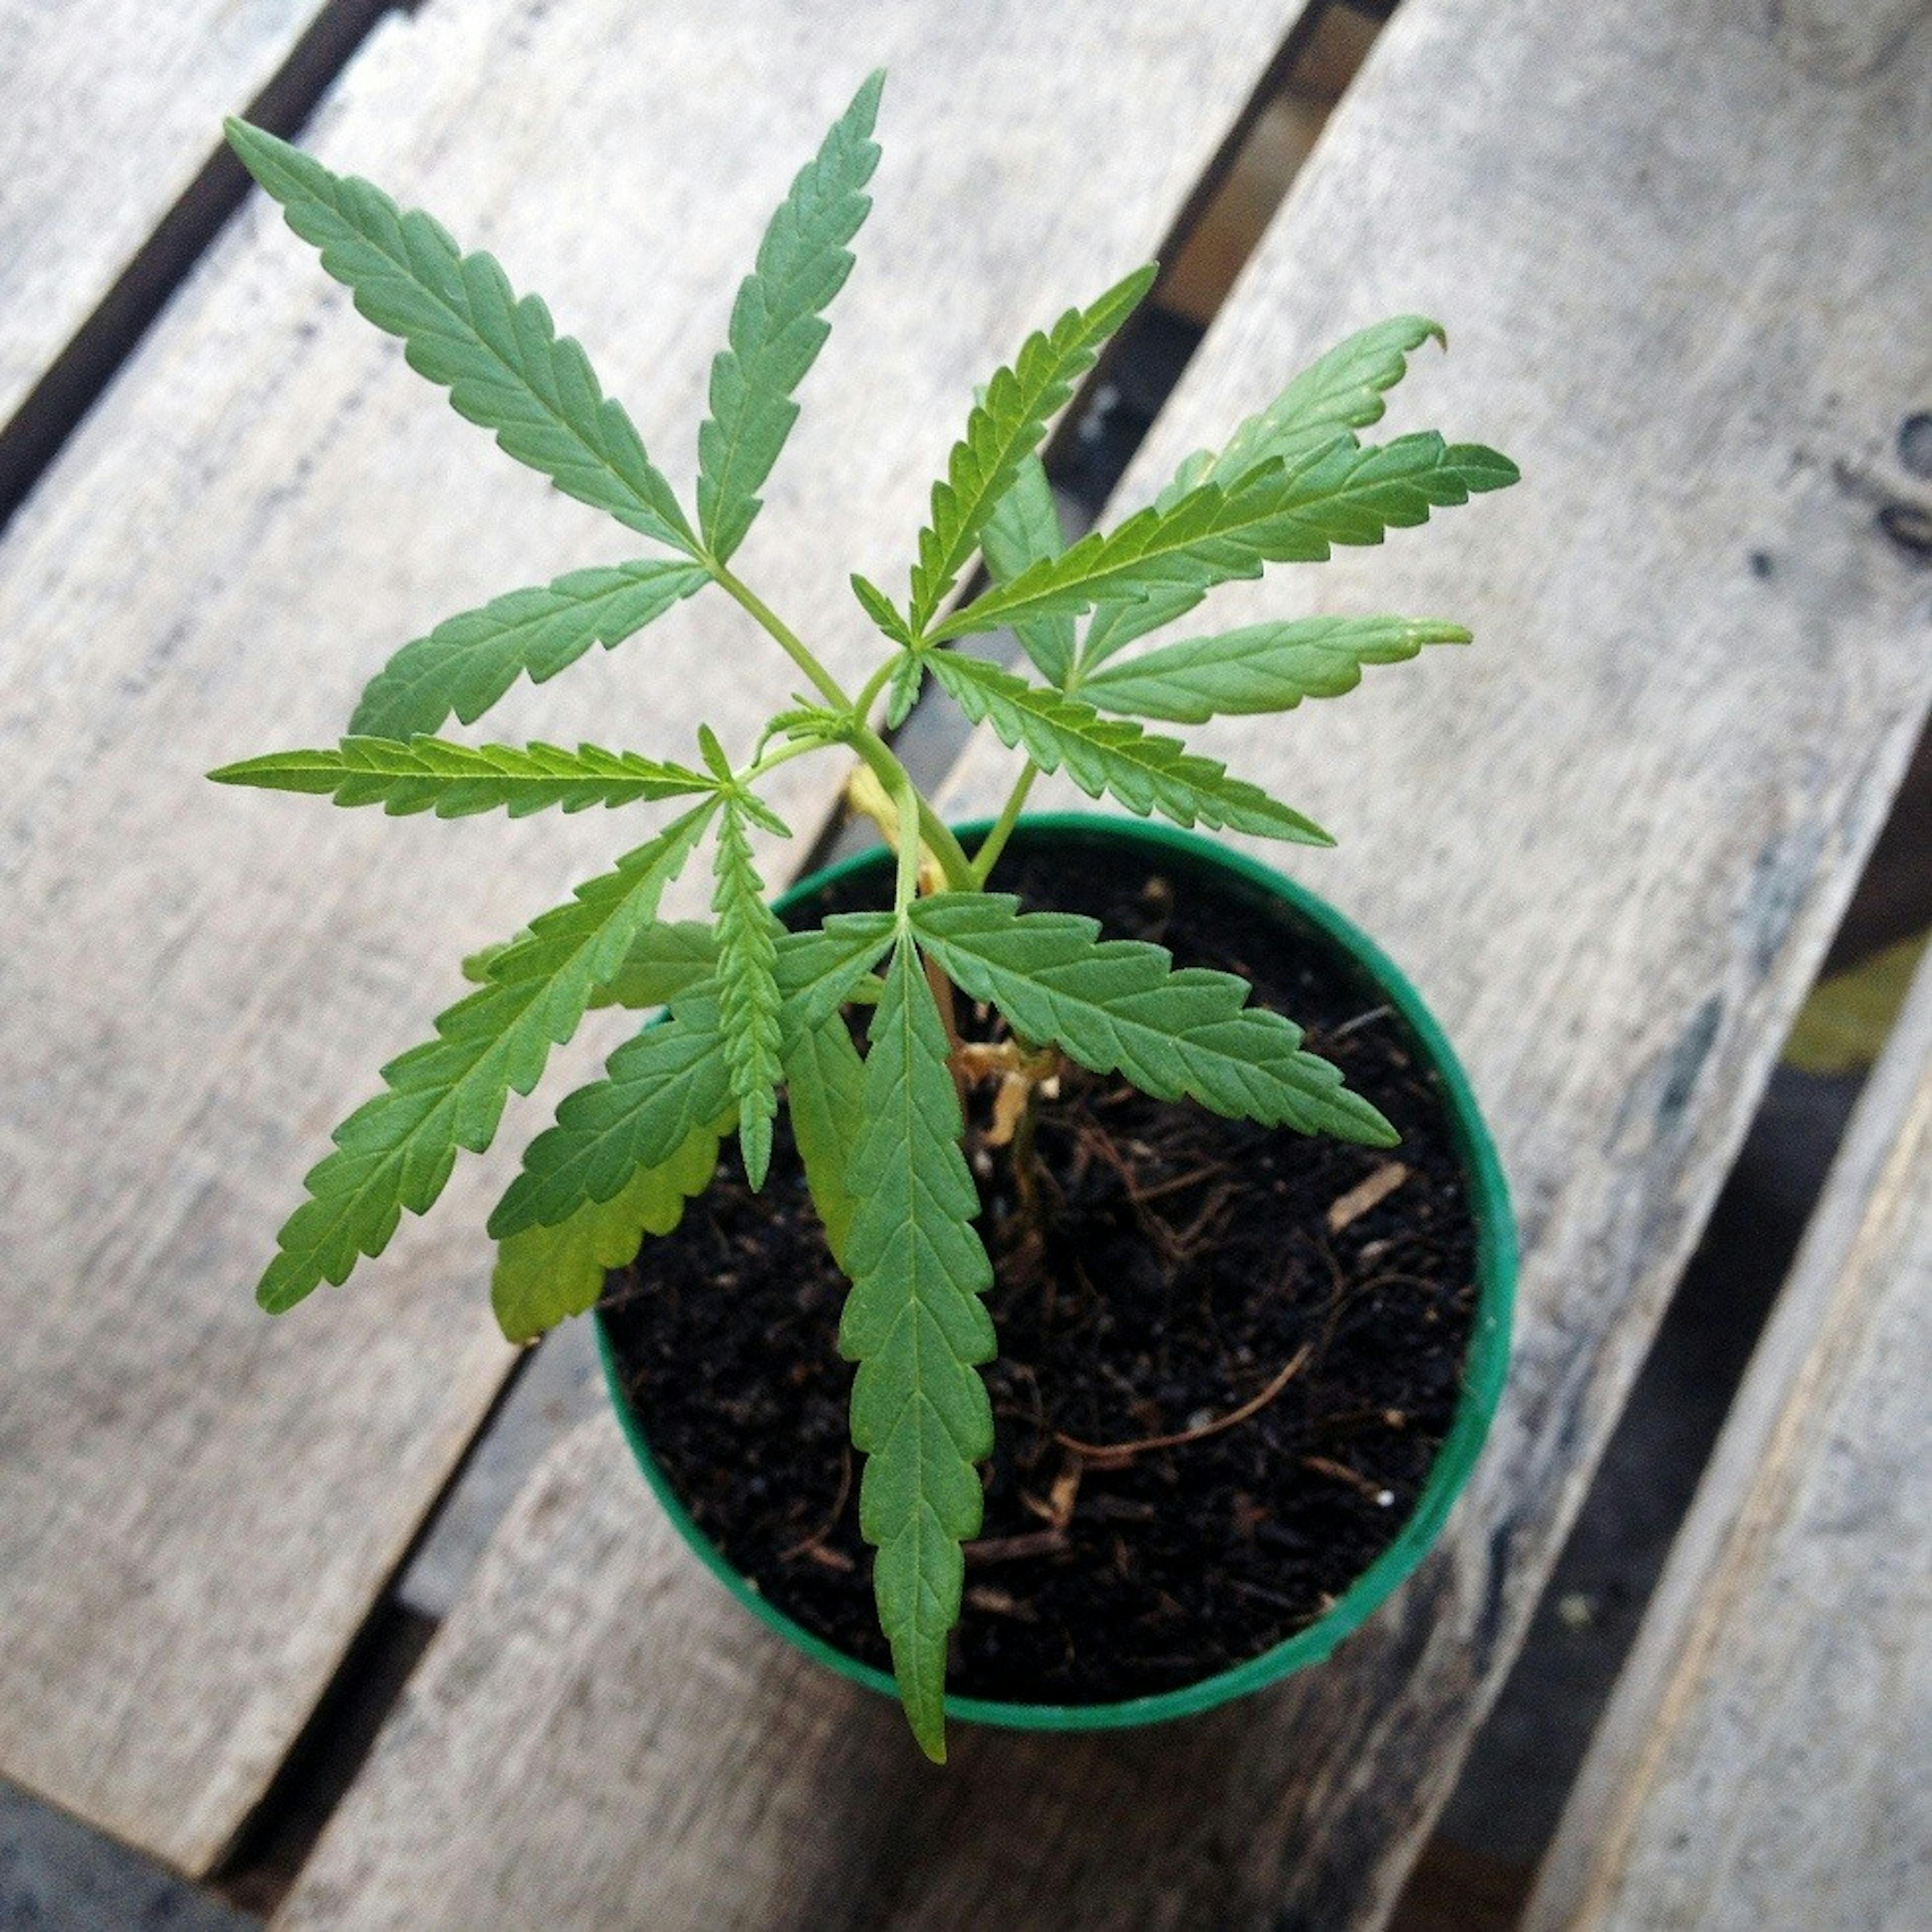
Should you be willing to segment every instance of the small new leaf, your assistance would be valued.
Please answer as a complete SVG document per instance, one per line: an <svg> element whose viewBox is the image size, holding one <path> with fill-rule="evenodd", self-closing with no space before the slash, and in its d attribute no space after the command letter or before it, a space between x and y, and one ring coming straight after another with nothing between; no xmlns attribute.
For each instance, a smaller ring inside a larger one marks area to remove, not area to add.
<svg viewBox="0 0 1932 1932"><path fill-rule="evenodd" d="M642 1169L608 1202L587 1204L559 1226L531 1228L500 1243L491 1284L492 1306L506 1340L515 1343L530 1342L568 1317L583 1313L596 1304L608 1270L627 1265L636 1257L645 1234L662 1236L674 1230L682 1218L686 1199L703 1191L715 1174L722 1129L717 1126L697 1130L667 1163Z"/></svg>
<svg viewBox="0 0 1932 1932"><path fill-rule="evenodd" d="M1064 404L1103 345L1150 287L1156 271L1150 265L1126 278L1085 310L1068 310L1048 332L1030 336L1012 367L997 370L969 418L966 434L950 454L946 479L934 485L929 522L918 538L919 560L912 570L910 617L914 632L922 636L974 549L996 507L1012 488L1021 460L1039 446L1049 418Z"/></svg>
<svg viewBox="0 0 1932 1932"><path fill-rule="evenodd" d="M1252 715L1292 710L1304 698L1334 697L1355 688L1364 664L1390 663L1414 657L1426 644L1470 641L1467 629L1446 622L1377 616L1355 618L1325 616L1292 622L1260 624L1216 635L1180 641L1084 677L1080 694L1102 710L1166 721L1197 724L1217 715Z"/></svg>
<svg viewBox="0 0 1932 1932"><path fill-rule="evenodd" d="M445 1186L458 1150L481 1151L490 1144L509 1093L527 1094L541 1075L550 1048L572 1035L597 988L616 970L635 935L653 919L663 890L682 867L715 808L709 800L578 891L573 901L532 921L529 935L491 960L489 982L437 1018L437 1039L410 1051L382 1069L387 1088L335 1130L336 1148L305 1177L310 1196L281 1229L279 1251L259 1286L258 1300L272 1313L292 1307L324 1280L340 1283L362 1256L380 1253L393 1234L402 1211L424 1213ZM716 1118L722 1100L702 1118Z"/></svg>
<svg viewBox="0 0 1932 1932"><path fill-rule="evenodd" d="M436 731L452 713L465 724L473 722L502 697L521 674L540 684L562 671L597 644L609 648L626 639L710 580L702 566L670 560L648 560L572 572L544 586L518 590L440 623L427 635L404 646L365 688L350 723L352 734L401 740Z"/></svg>
<svg viewBox="0 0 1932 1932"><path fill-rule="evenodd" d="M1009 584L994 586L933 630L934 640L962 636L1050 612L1084 610L1104 600L1141 598L1164 590L1186 593L1188 608L1213 586L1258 575L1267 562L1325 560L1334 544L1378 544L1386 528L1423 524L1432 508L1465 502L1472 494L1504 487L1518 477L1509 460L1479 446L1449 446L1432 431L1363 449L1342 437L1291 468L1268 466L1229 488L1209 482L1180 496L1167 509L1150 506L1110 532L1090 532L1058 558L1032 566Z"/></svg>
<svg viewBox="0 0 1932 1932"><path fill-rule="evenodd" d="M714 790L713 781L686 768L582 744L574 752L538 742L522 748L501 746L470 746L421 736L402 742L352 736L333 748L272 754L219 768L208 775L214 782L332 796L345 808L380 804L391 816L429 812L447 819L502 808L518 818L555 806L567 813Z"/></svg>
<svg viewBox="0 0 1932 1932"><path fill-rule="evenodd" d="M908 652L893 662L888 682L884 722L889 730L897 730L904 723L916 704L926 669L927 653Z"/></svg>
<svg viewBox="0 0 1932 1932"><path fill-rule="evenodd" d="M799 412L792 397L830 334L821 314L848 277L854 259L846 248L870 211L871 200L861 192L877 165L880 150L870 140L884 76L876 71L864 82L848 110L829 133L816 158L801 171L763 237L754 271L739 288L729 326L729 346L713 361L710 388L710 415L700 430L698 502L700 528L714 556L727 561L746 535L761 506L756 492L767 477Z"/></svg>
<svg viewBox="0 0 1932 1932"><path fill-rule="evenodd" d="M1032 564L1058 556L1066 547L1057 509L1042 461L1036 454L1029 454L1018 466L1012 486L996 507L982 537L982 554L994 584L1008 584ZM1064 612L1026 620L1013 626L1030 658L1051 685L1064 686L1074 659L1075 619Z"/></svg>
<svg viewBox="0 0 1932 1932"><path fill-rule="evenodd" d="M320 250L323 268L352 291L357 308L378 327L404 340L410 365L448 391L458 412L492 431L506 453L548 477L563 492L605 511L628 526L692 556L697 548L687 520L620 404L606 398L582 348L572 338L558 338L547 307L534 296L518 299L498 263L487 253L464 254L445 230L422 211L404 212L383 192L360 177L338 176L304 152L232 118L225 124L230 143L258 184L283 206L290 226Z"/></svg>
<svg viewBox="0 0 1932 1932"><path fill-rule="evenodd" d="M1060 769L1090 797L1109 794L1142 817L1156 812L1186 827L1203 824L1305 844L1333 844L1334 840L1316 824L1246 782L1232 777L1220 762L1187 752L1178 740L1148 734L1136 724L1102 716L1089 704L1048 688L1033 686L1000 667L953 652L930 653L933 674L973 721L988 722L1005 745L1022 748L1034 763L1048 772Z"/></svg>
<svg viewBox="0 0 1932 1932"><path fill-rule="evenodd" d="M1202 968L1174 969L1166 950L1141 941L1101 940L1096 922L1075 914L1022 914L1010 895L946 893L916 902L910 914L923 950L969 998L996 1005L1016 1032L1034 1042L1051 1042L1092 1072L1120 1074L1142 1091L1160 1100L1192 1099L1219 1114L1375 1145L1393 1145L1399 1137L1375 1107L1347 1088L1334 1065L1301 1049L1301 1030L1274 1012L1246 1005L1250 988L1236 976Z"/></svg>
<svg viewBox="0 0 1932 1932"><path fill-rule="evenodd" d="M904 618L884 592L863 575L854 572L849 580L856 600L876 625L889 638L902 645L910 645L914 639Z"/></svg>
<svg viewBox="0 0 1932 1932"><path fill-rule="evenodd" d="M608 1201L638 1168L667 1161L690 1134L727 1110L730 1098L730 1075L724 1058L718 981L709 976L672 998L668 1018L650 1024L610 1057L604 1078L577 1090L559 1104L556 1126L537 1136L524 1153L524 1167L492 1214L488 1232L499 1241L529 1226L554 1225L571 1216L584 1202ZM832 915L820 929L776 938L782 1055L790 1052L800 1029L823 1023L865 977L891 944L894 928L890 914Z"/></svg>
<svg viewBox="0 0 1932 1932"><path fill-rule="evenodd" d="M856 1204L849 1166L866 1129L863 1065L842 1014L836 1012L815 1025L800 1028L784 1057L789 1114L811 1196L824 1228L833 1260L844 1267L846 1240Z"/></svg>
<svg viewBox="0 0 1932 1932"><path fill-rule="evenodd" d="M777 922L764 903L763 885L754 862L746 823L738 798L728 796L718 839L713 910L716 915L717 975L722 1039L739 1117L740 1140L748 1179L754 1191L762 1186L770 1164L780 1064L780 995L776 977Z"/></svg>
<svg viewBox="0 0 1932 1932"><path fill-rule="evenodd" d="M976 1367L995 1354L994 1328L980 1298L992 1284L992 1266L973 1226L980 1201L958 1144L964 1126L949 1063L946 1033L910 938L897 946L870 1034L862 1084L866 1131L851 1164L860 1202L846 1240L846 1265L854 1283L841 1319L840 1352L859 1364L850 1406L853 1442L868 1456L860 1494L861 1534L875 1546L874 1593L903 1702L917 1741L935 1762L945 1758L944 1700L946 1636L958 1616L964 1574L961 1545L982 1523L982 1490L974 1465L992 1452L991 1404Z"/></svg>

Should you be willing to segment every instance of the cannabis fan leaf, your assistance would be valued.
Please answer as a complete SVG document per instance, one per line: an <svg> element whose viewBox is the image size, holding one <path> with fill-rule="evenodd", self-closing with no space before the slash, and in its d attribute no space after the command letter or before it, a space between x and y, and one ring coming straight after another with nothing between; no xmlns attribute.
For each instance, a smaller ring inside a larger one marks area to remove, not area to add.
<svg viewBox="0 0 1932 1932"><path fill-rule="evenodd" d="M393 650L335 744L248 758L211 773L219 782L442 818L691 803L565 902L463 964L474 990L436 1019L434 1036L382 1068L383 1089L338 1126L259 1285L262 1305L278 1312L348 1274L441 1194L460 1153L490 1145L512 1094L527 1094L592 1009L633 1010L637 1027L535 1136L488 1225L498 1244L490 1300L505 1335L521 1342L596 1305L610 1269L640 1265L733 1157L781 1214L811 1202L848 1288L838 1346L856 1364L850 1419L875 1599L908 1718L921 1748L944 1758L948 1654L994 1424L980 1368L995 1355L987 1241L1009 1198L1040 1201L1031 1124L1067 1079L1126 1080L1158 1102L1384 1147L1389 1123L1282 1015L1252 1005L1244 981L986 889L1034 778L1051 771L1137 814L1306 844L1329 842L1312 822L1143 718L1189 724L1340 694L1376 665L1470 635L1446 620L1300 614L1118 655L1225 584L1364 544L1516 479L1506 458L1430 432L1360 442L1435 322L1402 316L1355 334L1287 384L1220 447L1191 456L1146 508L1066 543L1040 449L1049 425L1154 283L1145 268L1034 335L974 399L914 543L904 608L856 573L850 588L885 646L856 692L731 567L794 424L869 204L884 76L872 75L794 180L738 289L711 374L688 507L548 309L423 214L253 127L229 124L234 149L366 315L511 455L670 554L575 569L454 616ZM466 744L440 734L476 722L522 679L544 683L598 646L617 646L712 582L727 593L691 615L736 686L755 674L724 622L754 624L810 688L778 688L736 755L688 709L692 679L644 658L639 745ZM767 902L754 832L790 837L772 803L774 773L825 752L859 760L847 796L884 832L896 861L891 907L788 931ZM887 740L929 686L1021 756L1006 808L969 856ZM1012 627L1031 674L950 649L950 640ZM710 918L687 867L711 838ZM672 722L699 746L691 764L666 756ZM973 1095L989 1065L1002 1083L991 1107Z"/></svg>
<svg viewBox="0 0 1932 1932"><path fill-rule="evenodd" d="M541 1074L551 1047L572 1036L598 984L618 968L632 938L655 915L661 896L695 847L713 808L706 802L578 891L574 901L534 920L529 935L492 959L488 984L438 1017L436 1040L404 1054L382 1070L388 1089L350 1117L335 1132L336 1149L306 1177L310 1197L288 1220L257 1293L263 1307L280 1312L300 1300L322 1281L342 1282L360 1255L380 1253L394 1231L401 1210L424 1213L444 1187L459 1149L479 1152L490 1144L509 1092L527 1094Z"/></svg>
<svg viewBox="0 0 1932 1932"><path fill-rule="evenodd" d="M558 1323L593 1306L610 1270L627 1264L636 1256L645 1235L665 1235L680 1224L687 1199L702 1192L714 1178L727 1121L694 1130L668 1160L654 1167L641 1167L608 1203L587 1203L560 1225L530 1228L500 1243L491 1286L492 1307L506 1337L514 1342L533 1340Z"/></svg>
<svg viewBox="0 0 1932 1932"><path fill-rule="evenodd" d="M1100 710L1140 717L1197 724L1218 715L1250 715L1294 709L1304 698L1336 696L1355 687L1363 665L1390 663L1415 656L1426 644L1469 642L1470 632L1460 626L1436 620L1325 617L1280 623L1262 623L1214 636L1180 641L1092 674L1082 680L1081 695Z"/></svg>
<svg viewBox="0 0 1932 1932"><path fill-rule="evenodd" d="M1289 466L1273 460L1231 487L1210 482L1184 493L1166 508L1151 506L1112 532L1093 532L1058 557L1046 560L985 593L930 632L934 640L966 635L1047 613L1083 611L1106 599L1140 598L1162 590L1190 592L1190 603L1218 583L1259 576L1266 562L1325 560L1333 544L1378 544L1387 529L1423 524L1433 508L1466 502L1470 494L1501 488L1517 479L1514 464L1481 446L1449 446L1433 431L1363 448L1342 438Z"/></svg>
<svg viewBox="0 0 1932 1932"><path fill-rule="evenodd" d="M1273 460L1287 464L1380 419L1386 410L1383 396L1406 374L1408 356L1431 338L1447 346L1440 326L1424 317L1409 316L1393 318L1352 336L1291 380L1273 401L1244 421L1220 452L1203 450L1187 458L1154 501L1156 509L1170 509L1181 496L1205 482L1231 483ZM1132 640L1184 615L1200 601L1196 590L1183 586L1154 591L1138 600L1102 602L1089 625L1082 650L1083 663L1096 666Z"/></svg>
<svg viewBox="0 0 1932 1932"><path fill-rule="evenodd" d="M1298 842L1328 845L1334 842L1312 822L1243 781L1232 778L1219 763L1189 752L1176 740L1146 734L1138 724L1103 718L1089 704L1049 688L1036 686L982 660L940 652L930 659L933 674L970 718L988 723L1008 747L1022 747L1034 764L1046 772L1062 769L1090 796L1109 794L1142 816L1156 811L1186 827L1204 824Z"/></svg>
<svg viewBox="0 0 1932 1932"><path fill-rule="evenodd" d="M256 180L283 206L290 227L320 250L323 268L352 290L357 308L380 328L404 340L410 366L448 391L458 412L492 431L506 453L549 477L560 489L609 513L623 524L688 554L694 547L688 521L620 404L606 398L582 349L572 338L558 338L548 309L537 297L517 298L496 261L486 253L464 254L440 224L421 212L406 212L368 182L335 175L310 156L244 122L226 123L230 142Z"/></svg>
<svg viewBox="0 0 1932 1932"><path fill-rule="evenodd" d="M1372 1105L1346 1088L1332 1065L1302 1049L1300 1030L1276 1012L1246 1006L1247 985L1234 976L1202 968L1174 969L1165 950L1141 941L1101 940L1096 921L1062 913L1023 914L1007 895L946 893L922 900L910 914L923 950L964 992L995 1005L1024 1038L1054 1045L1091 1072L1121 1074L1144 1092L1163 1100L1193 1099L1216 1113L1380 1146L1394 1144L1395 1132Z"/></svg>
<svg viewBox="0 0 1932 1932"><path fill-rule="evenodd" d="M569 573L544 587L517 590L439 624L427 636L405 645L368 686L350 723L358 736L404 740L437 731L452 714L464 724L473 723L509 690L520 675L540 683L557 674L596 644L614 647L710 580L701 566L674 560L648 560Z"/></svg>
<svg viewBox="0 0 1932 1932"><path fill-rule="evenodd" d="M944 1024L909 938L898 945L869 1036L862 1095L867 1127L855 1162L868 1184L846 1237L844 1265L854 1283L839 1328L841 1352L859 1364L851 1403L853 1442L868 1456L860 1499L861 1533L878 1550L874 1589L908 1716L922 1748L943 1762L945 1650L947 1634L958 1616L963 1571L960 1544L980 1527L982 1493L974 1465L992 1450L992 1408L976 1368L997 1352L992 1325L979 1298L992 1283L992 1267L973 1226L980 1199L958 1145L963 1127Z"/></svg>
<svg viewBox="0 0 1932 1932"><path fill-rule="evenodd" d="M965 436L950 453L946 478L933 487L930 520L918 538L919 560L911 573L910 628L922 633L1018 475L1019 464L1036 448L1051 416L1066 400L1076 380L1151 285L1156 271L1148 266L1123 280L1084 310L1068 310L1048 332L1029 337L1013 367L997 370L970 418Z"/></svg>
<svg viewBox="0 0 1932 1932"><path fill-rule="evenodd" d="M522 748L498 745L475 748L423 736L404 742L350 736L336 748L273 754L220 768L208 775L216 782L329 796L344 807L380 804L392 816L430 811L442 818L465 816L502 808L514 818L556 806L567 812L713 790L716 780L682 767L584 744L574 752L537 742Z"/></svg>
<svg viewBox="0 0 1932 1932"><path fill-rule="evenodd" d="M830 334L821 314L848 276L854 258L843 245L856 233L872 205L861 191L877 164L880 151L870 140L884 76L874 72L828 136L817 158L802 170L766 231L754 272L740 288L731 316L728 347L714 360L710 382L711 414L700 430L697 496L700 528L714 556L727 560L737 548L761 506L755 492L768 476L799 412L791 398Z"/></svg>

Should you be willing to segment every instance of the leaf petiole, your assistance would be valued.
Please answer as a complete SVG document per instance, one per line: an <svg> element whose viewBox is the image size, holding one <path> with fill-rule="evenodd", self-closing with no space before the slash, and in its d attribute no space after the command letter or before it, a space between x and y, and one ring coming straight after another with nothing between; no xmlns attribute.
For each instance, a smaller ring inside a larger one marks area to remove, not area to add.
<svg viewBox="0 0 1932 1932"><path fill-rule="evenodd" d="M1040 768L1028 758L1009 794L996 822L981 843L974 858L971 870L975 886L982 889L1010 838Z"/></svg>
<svg viewBox="0 0 1932 1932"><path fill-rule="evenodd" d="M950 890L970 892L977 889L971 865L954 834L914 785L904 768L880 735L861 722L856 725L849 742L904 810L908 802L916 808L919 838L937 858Z"/></svg>
<svg viewBox="0 0 1932 1932"><path fill-rule="evenodd" d="M723 563L708 556L703 560L716 583L772 637L830 704L842 712L852 711L852 704L842 687L801 639L754 592Z"/></svg>

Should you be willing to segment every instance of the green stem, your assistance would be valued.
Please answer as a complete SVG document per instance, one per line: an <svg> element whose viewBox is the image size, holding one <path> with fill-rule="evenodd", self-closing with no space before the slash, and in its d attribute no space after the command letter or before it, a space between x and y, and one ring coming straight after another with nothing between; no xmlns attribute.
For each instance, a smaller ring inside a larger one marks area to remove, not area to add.
<svg viewBox="0 0 1932 1932"><path fill-rule="evenodd" d="M977 890L971 865L956 838L917 791L904 768L880 736L861 722L855 726L850 740L853 748L874 772L889 794L902 802L909 799L916 808L919 838L934 853L950 889L962 891Z"/></svg>
<svg viewBox="0 0 1932 1932"><path fill-rule="evenodd" d="M998 820L980 844L973 861L972 871L975 886L983 890L989 874L1004 849L1040 768L1029 759L1008 796Z"/></svg>
<svg viewBox="0 0 1932 1932"><path fill-rule="evenodd" d="M897 662L897 655L896 652L886 658L874 672L860 692L853 706L854 714L862 720L866 718L890 677Z"/></svg>
<svg viewBox="0 0 1932 1932"><path fill-rule="evenodd" d="M808 739L786 741L774 750L764 753L750 765L734 774L736 782L746 785L794 758L827 748L834 740Z"/></svg>
<svg viewBox="0 0 1932 1932"><path fill-rule="evenodd" d="M705 559L706 564L716 582L779 644L827 700L839 710L850 712L853 706L840 686L794 632L760 598L724 566L712 559Z"/></svg>
<svg viewBox="0 0 1932 1932"><path fill-rule="evenodd" d="M909 775L901 766L896 796L898 814L898 860L896 884L895 910L902 916L917 896L921 853L917 794Z"/></svg>

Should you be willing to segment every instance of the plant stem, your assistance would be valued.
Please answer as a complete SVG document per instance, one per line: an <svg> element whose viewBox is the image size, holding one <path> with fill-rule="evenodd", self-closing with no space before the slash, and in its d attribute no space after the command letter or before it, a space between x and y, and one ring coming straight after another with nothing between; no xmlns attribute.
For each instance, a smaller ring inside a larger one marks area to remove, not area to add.
<svg viewBox="0 0 1932 1932"><path fill-rule="evenodd" d="M1010 793L998 820L978 848L971 868L974 885L983 890L988 876L1006 846L1040 769L1030 758Z"/></svg>
<svg viewBox="0 0 1932 1932"><path fill-rule="evenodd" d="M713 559L706 559L706 566L717 583L779 644L827 700L842 711L851 711L851 702L842 688L813 653L781 619L727 567Z"/></svg>
<svg viewBox="0 0 1932 1932"><path fill-rule="evenodd" d="M739 783L747 784L794 758L826 748L828 744L836 740L790 740L759 757L754 763L734 775Z"/></svg>
<svg viewBox="0 0 1932 1932"><path fill-rule="evenodd" d="M921 842L919 830L916 791L909 776L901 766L895 796L898 820L898 848L894 910L902 917L917 895L921 856Z"/></svg>
<svg viewBox="0 0 1932 1932"><path fill-rule="evenodd" d="M850 743L896 800L910 802L916 810L919 838L934 852L951 890L970 892L978 889L971 866L954 835L917 790L904 767L882 738L868 726L859 722L853 731Z"/></svg>
<svg viewBox="0 0 1932 1932"><path fill-rule="evenodd" d="M877 668L859 694L853 705L854 714L862 719L866 718L892 674L896 665L897 655L890 656Z"/></svg>

